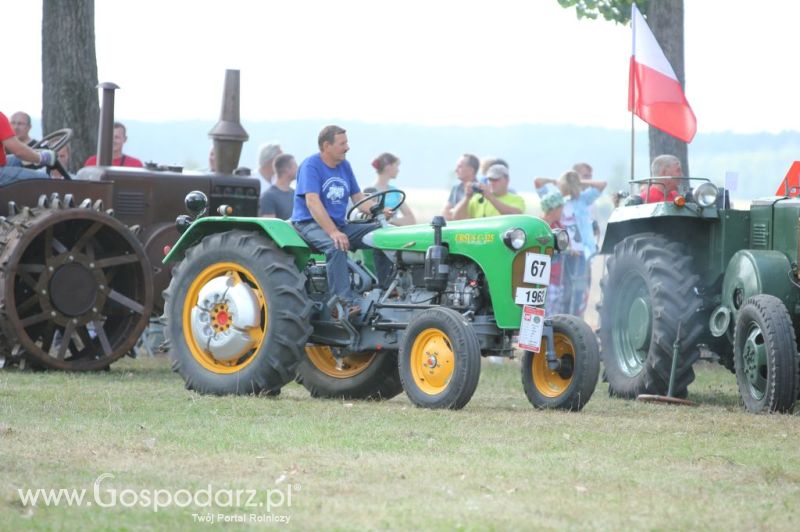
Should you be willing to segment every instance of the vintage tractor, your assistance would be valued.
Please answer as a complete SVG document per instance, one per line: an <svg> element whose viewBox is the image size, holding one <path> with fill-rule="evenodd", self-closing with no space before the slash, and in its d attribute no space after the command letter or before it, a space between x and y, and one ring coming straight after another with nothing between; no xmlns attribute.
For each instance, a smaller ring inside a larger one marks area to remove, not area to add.
<svg viewBox="0 0 800 532"><path fill-rule="evenodd" d="M162 291L169 284L170 270L161 264L164 248L180 237L174 222L175 214L183 210L184 197L190 190L202 190L209 198L212 209L223 203L242 215L257 215L259 180L220 173L183 172L181 168L149 165L145 168L110 167L114 84L105 85L100 131L100 166L82 169L74 179L61 167L65 179L35 179L18 181L0 188L0 368L18 362L35 367L66 370L101 370L132 350L153 314L160 314L163 307ZM71 130L59 130L41 140L38 146L58 150L70 140Z"/></svg>
<svg viewBox="0 0 800 532"><path fill-rule="evenodd" d="M276 393L295 376L316 397L389 398L404 390L412 402L420 407L460 409L468 403L478 384L482 355L513 356L514 337L523 316L521 302L542 301L552 255L569 244L566 232L553 233L545 222L533 217L521 215L451 222L437 216L430 225L379 228L367 236L374 253L386 253L395 267L383 288L371 271L352 259L349 264L352 288L363 296L362 314L351 318L328 293L325 260L301 238L290 224L281 220L226 216L200 217L187 229L164 262L178 261L167 293L165 314L174 368L184 378L187 388L210 394ZM524 354L521 376L526 396L535 407L580 410L590 398L598 380L599 354L595 336L585 323L573 317L557 315L538 322L542 349ZM383 222L383 193L379 193L366 223ZM202 197L193 194L186 203L195 213L204 209Z"/></svg>
<svg viewBox="0 0 800 532"><path fill-rule="evenodd" d="M636 194L611 214L602 248L607 257L605 275L601 282L600 325L601 354L611 395L632 398L640 394L666 395L672 375L674 396L685 397L694 378L693 364L706 352L716 353L718 361L735 373L741 399L749 412L791 412L799 391L797 338L800 296L799 259L800 200L786 196L769 197L752 202L749 210L732 209L726 192L707 180L683 178L683 193L670 202L642 203ZM636 188L655 182L651 179L632 182ZM677 341L679 357L672 371L673 353Z"/></svg>

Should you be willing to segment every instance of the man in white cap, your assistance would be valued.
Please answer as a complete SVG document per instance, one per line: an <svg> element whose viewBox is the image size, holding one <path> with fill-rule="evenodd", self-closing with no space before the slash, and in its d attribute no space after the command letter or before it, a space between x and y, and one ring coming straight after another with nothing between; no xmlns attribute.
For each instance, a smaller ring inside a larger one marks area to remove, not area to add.
<svg viewBox="0 0 800 532"><path fill-rule="evenodd" d="M271 141L261 145L259 152L259 168L257 176L261 181L261 195L260 204L264 204L265 200L264 195L268 189L272 186L275 174L274 165L274 161L282 152L280 145L277 141ZM259 215L264 215L264 212L259 212Z"/></svg>
<svg viewBox="0 0 800 532"><path fill-rule="evenodd" d="M501 215L518 214L523 214L525 210L524 199L519 195L509 192L509 171L507 167L501 164L494 164L487 171L487 183L478 185L481 192L476 194L471 187L466 192L469 202L462 202L456 210L454 219L482 218Z"/></svg>

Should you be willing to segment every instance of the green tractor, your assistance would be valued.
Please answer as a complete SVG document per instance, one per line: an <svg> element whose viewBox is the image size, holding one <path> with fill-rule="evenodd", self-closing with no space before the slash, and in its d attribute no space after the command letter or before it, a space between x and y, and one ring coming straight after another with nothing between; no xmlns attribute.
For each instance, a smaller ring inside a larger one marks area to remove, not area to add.
<svg viewBox="0 0 800 532"><path fill-rule="evenodd" d="M178 225L185 231L163 262L177 261L166 296L166 334L170 343L174 369L184 378L187 388L210 394L278 394L282 386L295 378L316 397L359 399L388 399L403 391L419 407L459 409L467 404L478 385L482 356L513 356L515 337L523 319L523 303L543 305L551 257L569 244L567 232L552 232L542 219L521 215L446 223L440 216L429 225L390 227L383 217L384 192L371 197L378 201L370 216L359 222L383 224L367 237L375 253L386 253L395 267L384 289L362 261L349 260L350 286L363 297L362 313L351 318L328 293L324 256L311 249L290 224L278 219L236 217L221 206L221 216L202 217L207 201L200 193L187 195L187 209L198 218L179 217ZM541 308L534 316L526 306L526 340L542 348L524 353L521 377L526 395L534 407L580 410L593 394L599 374L599 351L594 333L585 323L571 316L542 317Z"/></svg>
<svg viewBox="0 0 800 532"><path fill-rule="evenodd" d="M601 282L600 331L601 354L611 395L632 399L640 394L666 395L671 387L673 396L686 398L689 384L695 379L693 365L702 355L714 353L717 360L736 375L740 397L746 409L752 412L791 412L799 391L797 333L800 329L800 246L800 199L776 196L753 201L749 210L732 210L727 192L704 179L683 178L682 194L670 202L642 203L638 196L632 196L610 216L601 252L607 256L605 273ZM632 181L636 188L657 183L654 179ZM673 353L679 353L674 368Z"/></svg>

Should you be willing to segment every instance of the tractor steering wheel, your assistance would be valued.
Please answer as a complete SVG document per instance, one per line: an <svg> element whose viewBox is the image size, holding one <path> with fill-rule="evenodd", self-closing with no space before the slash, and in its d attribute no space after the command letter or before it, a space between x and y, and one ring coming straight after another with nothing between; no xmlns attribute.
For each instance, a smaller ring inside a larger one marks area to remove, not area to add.
<svg viewBox="0 0 800 532"><path fill-rule="evenodd" d="M72 179L57 157L57 152L69 142L73 136L73 130L69 128L64 128L55 131L47 135L32 146L32 149L47 149L56 152L56 158L51 168L55 168L62 175L63 179L68 180Z"/></svg>
<svg viewBox="0 0 800 532"><path fill-rule="evenodd" d="M406 195L404 191L397 189L391 189L384 191L376 192L363 198L353 205L348 211L345 219L350 223L365 224L379 221L383 215L383 210L385 207L385 200L387 195L391 193L401 194L402 196L397 206L392 209L394 213L400 208L405 201ZM352 212L357 211L358 207L368 201L378 199L377 204L371 207L368 215L362 219L351 219Z"/></svg>

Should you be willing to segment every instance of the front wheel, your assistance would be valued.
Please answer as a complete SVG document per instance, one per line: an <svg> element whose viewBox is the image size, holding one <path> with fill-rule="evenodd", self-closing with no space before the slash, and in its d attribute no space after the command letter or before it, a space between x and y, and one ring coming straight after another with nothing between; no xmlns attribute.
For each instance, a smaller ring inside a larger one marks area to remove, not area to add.
<svg viewBox="0 0 800 532"><path fill-rule="evenodd" d="M761 294L747 299L741 308L736 321L734 344L734 365L740 396L747 410L754 413L791 412L796 398L798 370L797 347L794 330L790 316L781 300L771 295Z"/></svg>
<svg viewBox="0 0 800 532"><path fill-rule="evenodd" d="M311 329L309 322L311 305L304 291L304 279L297 270L291 257L262 235L238 230L208 235L198 244L187 250L185 259L173 269L173 277L165 294L166 334L175 371L183 377L187 388L210 394L257 394L262 391L275 393L285 384L293 379Z"/></svg>
<svg viewBox="0 0 800 532"><path fill-rule="evenodd" d="M303 359L298 369L297 380L310 392L313 397L330 398L386 400L398 395L403 390L399 379L396 352L376 352L354 353L341 357L337 357L330 346L314 345L306 345Z"/></svg>
<svg viewBox="0 0 800 532"><path fill-rule="evenodd" d="M461 409L468 403L475 391L479 380L481 359L479 341L473 328L465 318L453 310L441 306L421 311L412 318L403 338L398 361L401 382L410 400L417 406L435 409Z"/></svg>
<svg viewBox="0 0 800 532"><path fill-rule="evenodd" d="M566 315L554 315L552 319L554 336L553 340L556 357L561 361L561 367L557 370L551 370L548 366L546 356L546 342L542 342L542 348L539 353L525 352L522 363L522 381L524 390L528 399L535 408L542 409L548 408L575 411L581 410L591 397L598 381L600 357L596 336L587 324L574 316Z"/></svg>

